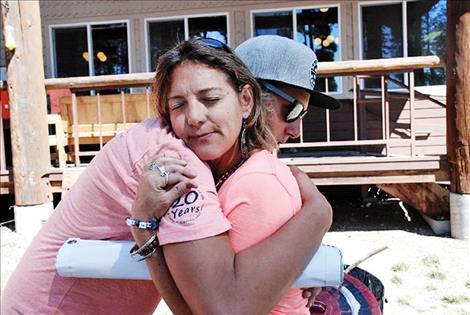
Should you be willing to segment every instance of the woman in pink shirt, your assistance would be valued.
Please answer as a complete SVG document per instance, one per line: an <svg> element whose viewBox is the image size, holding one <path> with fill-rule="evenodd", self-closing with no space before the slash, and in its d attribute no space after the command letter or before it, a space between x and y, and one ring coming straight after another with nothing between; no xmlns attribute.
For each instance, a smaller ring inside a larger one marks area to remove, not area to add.
<svg viewBox="0 0 470 315"><path fill-rule="evenodd" d="M188 42L178 47L188 60L175 62L173 71L160 71L159 81L168 85L158 90L174 94L163 94L165 117L179 137L188 143L212 167L212 173L182 142L175 138L161 118L150 119L118 135L104 147L83 173L27 250L2 294L2 314L152 314L161 295L149 281L72 278L59 277L55 271L54 264L59 247L69 237L124 240L134 238L141 247L156 232L127 226L124 219L129 216L143 220L161 217L158 238L164 248L166 259L171 268L171 276L162 255L149 255L147 262L158 289L175 313L265 314L272 310L288 290L316 249L331 223L331 207L303 173L295 173L301 185L302 209L294 215L300 205L298 188L292 186L292 175L270 158L261 148L271 149L273 145L268 132L264 129L258 104L259 88L251 75L231 52L213 48L202 42ZM247 115L246 126L246 142L250 158L241 160L239 143L243 115ZM222 184L220 194L225 196L227 219L221 212L212 175ZM262 165L262 183L253 180L252 170ZM230 181L244 184L248 177L247 191L240 191ZM280 213L267 220L268 210ZM301 301L297 290L294 295L296 303ZM158 172L162 165L171 173ZM224 63L230 63L231 70L226 72ZM156 155L166 155L149 163ZM278 169L285 173L276 179ZM280 186L275 181L287 186L279 191ZM231 177L229 170L235 170L241 166ZM179 161L175 157L186 161L187 165ZM241 204L234 204L235 196ZM169 86L181 82L179 86Z"/></svg>
<svg viewBox="0 0 470 315"><path fill-rule="evenodd" d="M270 152L277 144L267 124L265 110L260 104L260 87L241 61L222 43L208 39L184 41L160 57L156 73L157 110L173 131L200 159L208 163L215 179L222 208L232 227L228 232L195 241L166 243L163 247L166 263L179 291L171 283L160 280L164 271L154 255L146 260L155 284L174 312L191 312L201 314L310 314L301 291L290 287L316 249L331 223L331 209L327 207L299 211L302 205L301 194L294 177L287 166L278 161ZM134 206L134 217L139 220L150 220L154 217L173 220L187 226L198 213L188 205L199 195L196 188L174 202L167 213L164 205L172 202L170 192L187 190L193 187L191 182L177 175L181 167L175 160L160 158L143 174ZM288 221L311 220L312 228L299 238L291 224L285 225ZM138 245L142 246L153 236L152 232L134 227L132 231ZM289 254L285 253L272 244L260 241L270 239L289 245ZM247 254L245 248L255 252L259 247L258 255ZM304 174L296 174L300 180L309 181ZM162 176L150 176L158 170ZM304 194L316 194L313 188ZM155 199L155 190L160 197Z"/></svg>

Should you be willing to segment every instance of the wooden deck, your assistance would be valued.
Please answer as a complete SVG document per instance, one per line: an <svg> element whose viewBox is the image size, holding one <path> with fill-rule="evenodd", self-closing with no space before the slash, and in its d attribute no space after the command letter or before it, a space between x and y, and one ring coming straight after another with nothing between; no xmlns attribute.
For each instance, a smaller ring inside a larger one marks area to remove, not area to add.
<svg viewBox="0 0 470 315"><path fill-rule="evenodd" d="M449 180L449 174L446 156L402 157L364 157L330 157L286 158L281 159L285 164L297 166L308 174L316 185L347 185L370 184L415 183L440 183L447 184ZM79 168L73 167L62 169L52 167L49 175L52 191L56 193L67 191L86 167L85 165ZM2 194L13 193L13 177L11 171L2 171L0 178L0 190Z"/></svg>
<svg viewBox="0 0 470 315"><path fill-rule="evenodd" d="M342 99L343 108L335 112L312 107L302 124L302 132L299 141L281 145L282 160L286 163L298 166L308 174L317 185L389 184L398 183L445 183L450 180L445 145L445 108L443 104L415 93L413 70L421 68L443 66L442 60L435 56L320 63L318 77L326 79L331 76L344 76L352 85L351 99ZM150 87L154 73L55 79L46 79L47 91L66 89L69 93L60 100L61 113L50 121L63 137L53 137L48 141L58 154L54 159L59 164L58 168L52 167L48 175L53 192L67 191L90 160L111 137L152 115ZM4 167L4 145L0 143L3 158L0 169L0 194L13 193L11 166ZM387 88L391 73L404 73L408 80L402 92L392 91ZM361 88L360 80L370 76L380 79L382 88L371 92ZM117 94L110 95L101 91L121 89ZM288 151L296 151L295 156L284 157ZM92 91L90 96L79 96L84 91ZM347 154L337 154L345 150L352 150Z"/></svg>

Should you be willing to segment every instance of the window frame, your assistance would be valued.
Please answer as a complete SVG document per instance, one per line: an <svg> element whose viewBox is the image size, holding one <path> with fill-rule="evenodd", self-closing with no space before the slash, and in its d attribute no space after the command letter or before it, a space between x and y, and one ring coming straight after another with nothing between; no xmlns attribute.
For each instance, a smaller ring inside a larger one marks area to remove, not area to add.
<svg viewBox="0 0 470 315"><path fill-rule="evenodd" d="M145 66L147 72L151 72L155 71L150 69L151 65L149 47L150 49L149 27L149 23L154 22L176 21L183 20L184 26L184 33L185 40L189 39L189 22L188 20L192 18L215 17L225 16L226 20L227 34L227 44L230 48L231 39L230 32L230 16L229 12L220 12L218 13L209 13L189 15L166 16L164 17L150 17L144 18L144 33L145 41L144 39L145 47Z"/></svg>
<svg viewBox="0 0 470 315"><path fill-rule="evenodd" d="M357 24L358 22L359 40L359 56L360 60L364 60L363 57L363 47L362 40L363 36L362 21L362 8L368 6L388 5L397 4L401 4L402 12L402 26L403 34L402 32L403 44L403 49L402 53L404 58L408 56L408 39L407 10L407 3L420 1L418 0L388 0L366 1L365 0L357 2L358 13L358 17ZM417 87L435 86L436 87L445 86L445 84L440 84L438 85L418 85ZM408 76L404 75L404 84L408 84Z"/></svg>
<svg viewBox="0 0 470 315"><path fill-rule="evenodd" d="M338 35L339 41L338 50L339 60L335 61L343 61L342 44L342 33L341 10L341 3L329 3L324 5L304 6L290 6L281 8L261 9L256 9L250 10L250 38L254 38L254 25L255 27L254 18L254 14L257 13L280 12L285 11L290 11L292 14L293 38L290 39L296 40L295 39L297 27L297 19L296 10L312 9L329 8L336 8L338 11ZM339 86L338 91L329 91L327 94L337 97L345 94L344 87L344 80L342 76L338 76Z"/></svg>
<svg viewBox="0 0 470 315"><path fill-rule="evenodd" d="M133 70L131 61L132 59L130 21L131 20L125 19L122 20L108 20L102 21L84 22L61 24L52 24L48 26L49 32L50 55L51 61L51 78L57 78L57 72L56 74L57 67L56 52L54 30L62 28L86 27L87 35L87 49L89 56L93 55L92 50L93 52L92 32L91 27L95 25L111 24L126 23L127 42L128 64L130 74ZM94 65L91 57L88 63L88 76L95 76Z"/></svg>
<svg viewBox="0 0 470 315"><path fill-rule="evenodd" d="M370 6L387 5L402 4L402 26L403 34L402 32L403 44L403 57L408 57L407 46L407 35L406 37L407 32L406 13L403 11L406 11L406 6L404 3L407 1L395 0L380 0L378 1L361 1L357 3L358 7L358 20L359 40L359 59L364 61L363 50L363 45L362 40L363 36L362 19L363 19L362 12L362 7Z"/></svg>

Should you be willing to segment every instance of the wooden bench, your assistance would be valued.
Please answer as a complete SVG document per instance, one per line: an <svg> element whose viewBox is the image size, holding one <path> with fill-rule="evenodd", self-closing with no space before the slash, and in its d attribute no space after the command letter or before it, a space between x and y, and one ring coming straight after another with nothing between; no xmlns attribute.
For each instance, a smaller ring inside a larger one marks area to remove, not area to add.
<svg viewBox="0 0 470 315"><path fill-rule="evenodd" d="M78 142L81 145L99 145L104 144L119 133L154 115L150 96L145 93L136 93L132 94L119 94L92 96L76 96L76 122L77 120ZM69 154L68 159L72 161L74 154L74 146L75 142L74 131L74 119L72 102L73 96L65 96L60 98L60 115L65 136Z"/></svg>

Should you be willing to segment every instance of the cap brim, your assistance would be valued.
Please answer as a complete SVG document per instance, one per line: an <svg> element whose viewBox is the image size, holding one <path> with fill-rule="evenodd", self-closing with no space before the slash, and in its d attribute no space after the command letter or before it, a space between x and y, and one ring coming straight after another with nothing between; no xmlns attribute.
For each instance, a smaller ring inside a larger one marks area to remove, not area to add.
<svg viewBox="0 0 470 315"><path fill-rule="evenodd" d="M315 91L311 92L310 91L311 97L310 95L309 106L313 106L327 109L336 110L340 108L341 107L341 103L337 100L325 94Z"/></svg>

